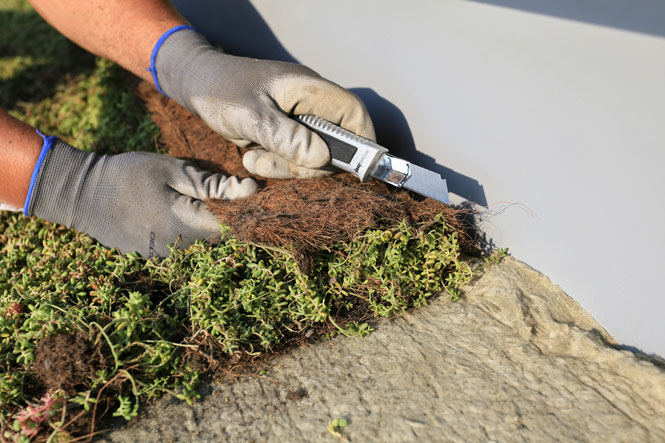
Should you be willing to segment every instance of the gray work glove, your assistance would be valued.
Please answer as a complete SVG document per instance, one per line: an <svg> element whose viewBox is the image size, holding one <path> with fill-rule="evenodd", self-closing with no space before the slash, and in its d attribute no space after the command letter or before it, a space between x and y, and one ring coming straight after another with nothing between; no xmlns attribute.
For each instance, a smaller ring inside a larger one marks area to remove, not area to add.
<svg viewBox="0 0 665 443"><path fill-rule="evenodd" d="M155 61L156 78L163 92L200 117L214 130L239 146L263 148L246 153L242 162L249 172L270 178L315 177L331 174L331 168L318 169L330 163L329 149L322 139L304 126L289 118L289 115L314 114L366 138L375 139L372 121L362 101L345 89L323 78L307 67L296 64L238 57L226 54L210 45L196 30L184 29L169 35L159 49Z"/></svg>
<svg viewBox="0 0 665 443"><path fill-rule="evenodd" d="M164 257L170 254L166 244L176 244L183 249L198 239L205 239L219 233L219 225L215 216L206 209L203 200L207 198L233 199L246 197L256 192L257 186L253 179L243 180L203 171L182 160L154 153L133 152L110 156L101 156L81 151L56 139L47 154L39 170L26 213L74 228L93 237L108 247L118 248L123 253L135 251L145 257Z"/></svg>

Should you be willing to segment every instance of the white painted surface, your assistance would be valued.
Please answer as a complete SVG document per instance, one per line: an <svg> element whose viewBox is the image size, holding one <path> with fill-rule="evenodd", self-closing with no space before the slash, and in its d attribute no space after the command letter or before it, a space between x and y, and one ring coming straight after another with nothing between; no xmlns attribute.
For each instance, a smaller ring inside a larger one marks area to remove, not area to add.
<svg viewBox="0 0 665 443"><path fill-rule="evenodd" d="M298 61L346 87L355 89L365 99L376 122L380 142L397 153L449 175L451 191L482 203L484 192L491 214L486 229L499 246L509 247L513 255L548 275L593 315L619 342L665 356L665 300L660 278L665 269L664 205L665 121L665 2L641 2L652 9L621 29L621 15L593 24L591 2L568 1L562 17L462 0L405 2L396 0L313 2L305 0L266 0L221 2L181 0L175 4L199 27L231 53ZM616 5L626 3L619 0L595 2L598 7ZM582 12L582 21L574 20L577 4Z"/></svg>

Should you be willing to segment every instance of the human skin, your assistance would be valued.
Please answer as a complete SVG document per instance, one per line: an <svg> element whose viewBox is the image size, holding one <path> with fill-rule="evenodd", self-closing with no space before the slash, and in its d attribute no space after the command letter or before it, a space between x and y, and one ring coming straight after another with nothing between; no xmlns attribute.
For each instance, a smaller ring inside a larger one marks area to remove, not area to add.
<svg viewBox="0 0 665 443"><path fill-rule="evenodd" d="M144 80L151 81L151 75L148 71L152 49L159 38L166 30L187 23L169 2L157 0L88 0L76 2L69 0L31 0L32 5L43 18L76 44L95 54L112 60ZM23 207L29 188L31 177L42 147L43 141L33 128L19 121L0 109L0 202L16 207Z"/></svg>
<svg viewBox="0 0 665 443"><path fill-rule="evenodd" d="M0 109L0 171L2 175L0 182L0 202L6 203L17 208L23 207L27 195L34 166L40 154L43 142L41 136L37 134L33 128L23 123Z"/></svg>
<svg viewBox="0 0 665 443"><path fill-rule="evenodd" d="M155 44L163 33L176 26L188 23L169 2L160 0L89 0L73 2L69 0L30 0L31 4L42 17L64 35L88 51L111 60L143 79L151 81L151 74L147 70L150 65L150 57Z"/></svg>

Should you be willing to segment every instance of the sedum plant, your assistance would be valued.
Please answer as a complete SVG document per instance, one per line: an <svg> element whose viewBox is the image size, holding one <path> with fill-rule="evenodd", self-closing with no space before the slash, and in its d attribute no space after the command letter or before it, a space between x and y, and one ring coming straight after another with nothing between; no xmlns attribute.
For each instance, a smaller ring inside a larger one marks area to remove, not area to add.
<svg viewBox="0 0 665 443"><path fill-rule="evenodd" d="M370 333L372 319L394 315L422 305L444 289L454 300L472 272L461 257L457 238L441 217L429 226L411 227L403 223L361 232L352 242L336 244L315 254L305 271L289 250L242 242L232 236L228 228L221 227L223 241L215 245L197 242L186 251L174 250L170 258L160 261L144 259L133 254L122 255L75 231L16 213L0 212L0 440L25 441L36 439L66 440L71 432L93 432L95 421L105 413L129 420L136 416L141 403L167 392L189 403L199 397L196 387L205 373L246 358L263 355L304 338L333 335L364 336ZM23 0L11 0L0 5L0 105L15 116L82 149L105 153L154 149L158 129L133 92L134 81L117 66L82 52L42 21ZM90 365L79 369L76 379L42 356L61 337L77 337L71 342L86 345L80 351ZM89 414L93 428L77 425L77 417ZM38 386L47 369L50 386Z"/></svg>
<svg viewBox="0 0 665 443"><path fill-rule="evenodd" d="M168 392L189 403L199 396L196 390L202 370L195 367L193 356L205 355L212 341L222 359L265 354L295 336L305 337L310 329L321 333L335 331L354 336L366 335L371 329L366 320L378 317L387 317L421 305L444 289L454 298L459 297L459 289L471 276L470 266L461 258L455 234L447 231L443 218L421 230L402 224L389 228L368 230L349 243L341 243L317 253L310 271L304 274L288 250L240 242L222 227L223 241L215 245L197 242L184 252L174 248L170 257L161 261L143 259L134 254L122 255L73 230L13 213L0 214L0 379L0 422L7 428L32 401L23 390L26 377L32 376L38 343L45 338L71 333L83 337L102 355L97 371L80 384L78 392L67 394L64 408L92 410L101 397L111 404L115 414L129 420L137 414L139 402Z"/></svg>

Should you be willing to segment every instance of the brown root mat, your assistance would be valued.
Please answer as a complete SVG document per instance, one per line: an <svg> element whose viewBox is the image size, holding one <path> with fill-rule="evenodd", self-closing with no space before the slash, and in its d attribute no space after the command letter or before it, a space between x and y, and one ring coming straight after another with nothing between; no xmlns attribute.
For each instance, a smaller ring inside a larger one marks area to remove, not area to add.
<svg viewBox="0 0 665 443"><path fill-rule="evenodd" d="M234 235L244 241L277 246L291 246L302 249L314 250L327 247L336 242L350 240L358 233L367 228L393 225L403 220L412 225L430 224L439 213L443 214L450 229L458 232L461 245L469 248L473 243L472 229L466 221L469 210L455 209L430 199L417 201L408 192L392 189L378 181L363 183L350 174L340 173L324 179L307 179L273 180L255 176L262 189L251 197L228 202L216 199L207 200L207 205L223 224L230 226ZM242 167L242 156L247 150L238 147L214 132L201 120L175 102L164 97L149 83L143 82L139 85L138 94L152 113L152 118L161 130L161 143L169 155L189 159L202 168L242 177L252 176Z"/></svg>

